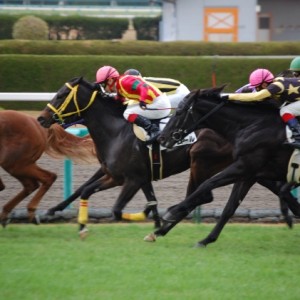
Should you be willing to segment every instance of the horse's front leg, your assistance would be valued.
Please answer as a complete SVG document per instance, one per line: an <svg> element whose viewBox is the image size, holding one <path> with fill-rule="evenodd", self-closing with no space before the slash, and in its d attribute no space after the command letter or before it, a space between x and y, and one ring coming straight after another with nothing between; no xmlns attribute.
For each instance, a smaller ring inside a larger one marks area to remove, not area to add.
<svg viewBox="0 0 300 300"><path fill-rule="evenodd" d="M243 173L242 162L235 162L229 166L224 170L216 175L210 178L205 181L191 194L184 200L178 204L169 208L166 213L162 218L163 222L162 227L158 230L144 238L145 241L155 241L157 236L163 236L167 234L170 230L193 210L198 206L213 201L212 190L215 188L231 184L237 181L242 177Z"/></svg>
<svg viewBox="0 0 300 300"><path fill-rule="evenodd" d="M87 236L88 229L87 231L88 215L88 201L90 196L95 193L99 191L108 189L116 186L117 185L113 178L107 175L105 175L99 180L97 180L88 185L86 185L82 191L81 196L79 208L78 218L79 230L79 234L82 240L83 239Z"/></svg>
<svg viewBox="0 0 300 300"><path fill-rule="evenodd" d="M46 215L52 216L56 214L54 213L57 211L62 211L78 198L82 193L85 188L86 188L97 180L98 180L104 176L105 174L101 168L90 178L90 179L83 184L70 196L66 199L55 206L49 209L46 213ZM99 184L100 185L101 185L100 181Z"/></svg>
<svg viewBox="0 0 300 300"><path fill-rule="evenodd" d="M197 243L198 248L199 247L204 247L210 243L215 242L219 236L222 230L230 218L232 217L236 210L244 199L250 189L254 184L256 180L249 180L247 181L246 181L235 183L231 192L229 200L228 200L224 209L217 223L213 229L206 238L205 238Z"/></svg>

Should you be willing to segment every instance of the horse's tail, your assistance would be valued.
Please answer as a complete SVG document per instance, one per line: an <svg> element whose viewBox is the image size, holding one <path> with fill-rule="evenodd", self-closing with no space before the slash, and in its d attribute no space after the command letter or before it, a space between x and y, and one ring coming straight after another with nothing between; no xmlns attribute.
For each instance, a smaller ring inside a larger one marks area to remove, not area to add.
<svg viewBox="0 0 300 300"><path fill-rule="evenodd" d="M53 124L48 130L47 144L46 153L52 157L57 158L67 157L75 161L80 162L84 162L91 163L97 161L95 146L93 141L89 134L83 137L79 137L67 132L61 126L57 124Z"/></svg>

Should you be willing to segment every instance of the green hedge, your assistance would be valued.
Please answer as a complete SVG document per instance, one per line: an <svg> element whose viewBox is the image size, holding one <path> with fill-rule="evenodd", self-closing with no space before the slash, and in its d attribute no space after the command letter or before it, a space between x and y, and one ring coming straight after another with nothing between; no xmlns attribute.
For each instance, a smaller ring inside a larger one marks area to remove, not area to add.
<svg viewBox="0 0 300 300"><path fill-rule="evenodd" d="M115 66L121 73L129 68L134 68L139 69L144 76L166 77L175 78L186 84L190 89L212 87L212 73L215 72L217 81L217 85L228 83L225 92L229 92L233 91L242 85L248 82L249 73L256 68L263 67L271 70L276 74L289 67L291 59L287 58L247 58L243 57L235 58L209 57L196 57L191 56L187 57L153 56L149 57L133 56L101 56L91 55L85 56L81 55L77 56L31 55L0 55L0 63L1 67L0 78L1 85L0 92L56 92L66 81L78 76L82 76L91 81L95 81L95 74L97 69L103 65L110 65ZM44 103L3 103L0 104L5 108L20 109L24 109L24 104L27 109L39 109L44 106Z"/></svg>
<svg viewBox="0 0 300 300"><path fill-rule="evenodd" d="M238 56L251 55L268 56L272 55L277 56L296 56L300 55L300 42L291 42L237 43L198 42L168 42L146 41L131 41L109 40L94 40L80 41L76 40L58 41L39 41L17 40L0 40L0 54L32 54L63 55L67 54L72 55L140 55L163 56L210 56L214 55L227 56Z"/></svg>

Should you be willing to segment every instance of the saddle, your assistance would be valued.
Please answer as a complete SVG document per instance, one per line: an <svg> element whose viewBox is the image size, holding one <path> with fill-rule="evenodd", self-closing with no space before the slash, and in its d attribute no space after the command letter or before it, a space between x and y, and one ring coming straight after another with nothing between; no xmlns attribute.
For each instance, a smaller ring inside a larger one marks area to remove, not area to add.
<svg viewBox="0 0 300 300"><path fill-rule="evenodd" d="M166 148L162 146L157 142L155 142L150 145L147 145L149 152L149 156L151 164L151 168L152 180L156 181L163 178L163 165L161 152L165 150ZM148 137L147 133L144 129L140 127L133 123L133 130L137 138L142 141L146 142ZM182 146L184 145L193 144L197 139L196 135L193 131L181 141L175 144L174 147ZM169 117L166 118L157 120L151 120L151 122L159 126L161 132L169 120Z"/></svg>

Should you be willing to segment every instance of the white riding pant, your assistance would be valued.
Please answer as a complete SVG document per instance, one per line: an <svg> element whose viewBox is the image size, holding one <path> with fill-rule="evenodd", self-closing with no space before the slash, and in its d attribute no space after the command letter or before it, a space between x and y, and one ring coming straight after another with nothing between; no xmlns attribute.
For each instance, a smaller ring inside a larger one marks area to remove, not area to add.
<svg viewBox="0 0 300 300"><path fill-rule="evenodd" d="M284 106L280 109L280 115L282 116L287 113L291 114L295 116L300 116L300 101L296 101L288 104Z"/></svg>
<svg viewBox="0 0 300 300"><path fill-rule="evenodd" d="M145 117L149 119L160 119L166 117L170 114L171 110L171 106L170 101L166 94L163 94L155 98L151 104L146 104L148 109L144 110L140 108L139 103L135 102L137 104L129 104L123 114L124 117L127 121L130 114L137 114Z"/></svg>
<svg viewBox="0 0 300 300"><path fill-rule="evenodd" d="M170 101L172 109L173 108L177 108L179 103L183 100L184 97L190 93L190 90L183 84L182 84L175 90L177 91L173 94L167 94L168 97Z"/></svg>

